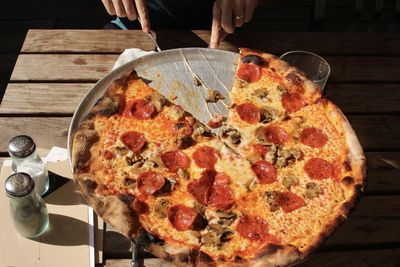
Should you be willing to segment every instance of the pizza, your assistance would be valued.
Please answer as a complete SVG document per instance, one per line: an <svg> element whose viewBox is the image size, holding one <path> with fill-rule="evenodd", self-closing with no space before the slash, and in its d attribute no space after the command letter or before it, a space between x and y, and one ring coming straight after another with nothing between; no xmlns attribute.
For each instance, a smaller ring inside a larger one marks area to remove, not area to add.
<svg viewBox="0 0 400 267"><path fill-rule="evenodd" d="M234 84L230 94L230 112L228 118L216 117L206 125L153 89L134 70L115 80L81 123L74 136L72 155L74 178L87 202L105 221L146 250L163 260L179 266L286 266L303 260L313 251L346 219L364 188L365 180L365 158L358 140L350 124L337 106L321 95L321 90L301 72L273 55L248 49L241 49ZM217 93L210 93L211 101L221 101ZM210 128L218 128L217 135Z"/></svg>

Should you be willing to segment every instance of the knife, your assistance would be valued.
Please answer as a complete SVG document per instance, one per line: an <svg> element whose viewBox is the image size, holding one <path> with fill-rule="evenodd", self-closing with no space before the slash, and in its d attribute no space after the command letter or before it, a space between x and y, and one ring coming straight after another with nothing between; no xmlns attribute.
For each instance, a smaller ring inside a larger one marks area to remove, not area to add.
<svg viewBox="0 0 400 267"><path fill-rule="evenodd" d="M150 39L151 39L153 43L156 47L157 52L161 52L162 51L160 47L159 47L155 37L153 36L153 32L151 31L147 32L146 33ZM141 21L139 17L138 20L141 25Z"/></svg>

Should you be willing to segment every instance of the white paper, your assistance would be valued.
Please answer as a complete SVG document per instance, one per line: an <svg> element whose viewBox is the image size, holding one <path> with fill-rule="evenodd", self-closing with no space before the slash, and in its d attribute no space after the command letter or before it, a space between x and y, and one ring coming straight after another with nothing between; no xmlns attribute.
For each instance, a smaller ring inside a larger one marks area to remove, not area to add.
<svg viewBox="0 0 400 267"><path fill-rule="evenodd" d="M130 61L143 56L146 55L151 54L156 52L152 51L146 51L136 48L132 48L128 49L125 49L123 53L119 56L112 69L114 70L115 69L125 64Z"/></svg>

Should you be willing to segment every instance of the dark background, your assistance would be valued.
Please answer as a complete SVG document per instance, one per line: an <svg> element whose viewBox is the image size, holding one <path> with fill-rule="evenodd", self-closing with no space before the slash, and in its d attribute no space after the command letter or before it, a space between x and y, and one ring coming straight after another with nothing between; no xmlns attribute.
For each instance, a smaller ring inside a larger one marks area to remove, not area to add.
<svg viewBox="0 0 400 267"><path fill-rule="evenodd" d="M399 32L400 0L327 0L323 1L315 0L288 0L284 1L274 0L265 0L273 5L275 1L281 4L273 8L258 8L255 13L252 22L246 25L242 30L255 31L259 30L268 31L328 31L379 32ZM17 57L28 29L101 29L111 18L106 12L100 0L0 0L0 101L3 95Z"/></svg>

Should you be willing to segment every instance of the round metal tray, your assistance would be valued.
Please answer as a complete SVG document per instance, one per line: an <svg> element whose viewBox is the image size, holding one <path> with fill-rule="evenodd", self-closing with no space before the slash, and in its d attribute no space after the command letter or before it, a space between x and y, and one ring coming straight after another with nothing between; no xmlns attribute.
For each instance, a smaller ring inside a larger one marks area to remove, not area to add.
<svg viewBox="0 0 400 267"><path fill-rule="evenodd" d="M125 73L135 69L139 76L150 82L149 85L177 104L182 105L184 109L204 123L206 122L216 113L227 116L229 101L229 92L233 84L238 54L233 52L203 48L184 48L180 49L167 50L144 56L129 62L111 72L95 84L93 88L86 94L79 104L74 114L69 128L68 139L69 161L71 166L71 156L73 136L83 119L89 112L96 102L102 96L113 81ZM206 97L208 89L216 90L226 98L216 103L205 103L204 98ZM199 81L193 76L197 76L203 85L199 85Z"/></svg>

